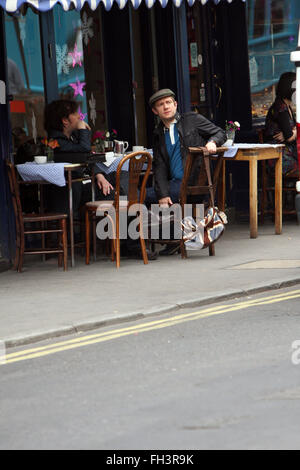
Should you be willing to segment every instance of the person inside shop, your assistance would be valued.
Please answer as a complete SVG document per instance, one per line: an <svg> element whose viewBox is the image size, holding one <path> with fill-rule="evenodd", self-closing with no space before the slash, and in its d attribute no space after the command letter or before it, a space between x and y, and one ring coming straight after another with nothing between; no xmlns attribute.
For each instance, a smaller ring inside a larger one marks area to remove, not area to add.
<svg viewBox="0 0 300 470"><path fill-rule="evenodd" d="M87 153L91 152L91 131L90 127L80 116L78 110L78 103L71 100L62 99L53 101L45 107L44 120L44 125L48 136L48 140L52 139L57 141L58 146L55 150L55 154L62 152L65 153ZM115 172L104 175L102 171L95 165L94 170L96 183L95 194L96 200L114 200ZM74 219L80 219L80 207L92 199L91 183L74 182L72 185L73 193L73 199ZM47 197L49 209L56 211L62 211L68 213L68 198L66 188L62 188L49 186L49 196ZM127 181L126 176L121 174L121 194L127 194ZM79 169L77 175L74 171L73 176L80 177L86 169Z"/></svg>
<svg viewBox="0 0 300 470"><path fill-rule="evenodd" d="M283 175L291 174L295 173L295 176L299 173L297 155L297 137L296 120L294 112L292 108L292 96L295 91L296 75L294 72L286 72L281 75L276 88L276 96L275 100L269 109L266 117L264 138L266 142L274 144L281 143L285 145L283 152L282 167Z"/></svg>
<svg viewBox="0 0 300 470"><path fill-rule="evenodd" d="M45 107L45 128L48 135L48 139L52 139L57 141L58 145L55 152L84 153L91 152L91 131L90 127L85 121L81 119L78 110L78 103L71 100L55 100ZM112 182L99 171L95 170L95 174L97 185L99 189L97 193L97 199L104 199L106 198L113 199L113 187ZM90 191L90 186L84 185ZM88 200L92 197L90 193ZM82 187L80 182L78 187Z"/></svg>
<svg viewBox="0 0 300 470"><path fill-rule="evenodd" d="M154 114L160 119L154 131L153 138L153 170L155 183L153 188L147 188L146 205L159 203L160 207L168 207L175 203L179 202L180 187L184 172L184 167L187 154L187 148L190 146L196 147L205 146L211 154L215 153L217 147L222 145L226 140L226 135L224 130L214 124L199 113L191 112L179 114L177 108L177 103L175 99L175 93L169 89L161 89L152 95L149 100L149 104ZM177 252L179 244L175 243L160 251L160 255L170 255Z"/></svg>

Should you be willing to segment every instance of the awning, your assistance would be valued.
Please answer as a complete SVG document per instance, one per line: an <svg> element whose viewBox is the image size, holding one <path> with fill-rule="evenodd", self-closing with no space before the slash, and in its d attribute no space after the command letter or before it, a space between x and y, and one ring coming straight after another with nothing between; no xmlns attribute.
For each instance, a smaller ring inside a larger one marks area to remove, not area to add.
<svg viewBox="0 0 300 470"><path fill-rule="evenodd" d="M53 8L57 3L61 4L64 10L68 10L73 5L79 11L84 5L87 2L92 10L96 9L98 5L102 2L106 10L110 10L114 2L118 5L120 9L124 8L128 1L132 3L134 9L138 8L143 1L149 9L156 3L160 3L163 8L168 4L168 1L172 1L176 7L179 7L184 0L0 0L0 6L8 12L15 12L25 3L32 5L35 8L40 11L47 11ZM224 2L232 3L232 0L186 0L189 6L191 6L197 1L198 1L203 5L210 1L218 4L223 1ZM247 0L240 0L245 2Z"/></svg>

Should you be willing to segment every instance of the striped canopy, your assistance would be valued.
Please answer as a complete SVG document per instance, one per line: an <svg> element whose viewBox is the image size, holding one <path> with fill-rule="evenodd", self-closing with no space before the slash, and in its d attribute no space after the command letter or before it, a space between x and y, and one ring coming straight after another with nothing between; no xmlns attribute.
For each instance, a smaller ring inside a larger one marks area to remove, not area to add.
<svg viewBox="0 0 300 470"><path fill-rule="evenodd" d="M43 11L47 11L53 8L57 2L61 4L64 10L68 10L73 4L78 11L82 8L86 1L92 10L96 9L98 5L102 2L106 10L110 10L114 2L118 5L120 9L124 8L127 2L130 1L135 9L139 7L143 0L4 0L0 0L0 6L8 12L16 12L21 6L24 3L30 4L38 10ZM168 0L144 0L147 7L151 8L154 4L156 2L160 3L163 8L168 4ZM207 0L186 0L189 6L191 6L197 1L204 5L209 1ZM176 7L179 7L184 0L171 0ZM220 3L222 1L232 2L234 0L210 0L216 4ZM245 2L247 0L241 0Z"/></svg>

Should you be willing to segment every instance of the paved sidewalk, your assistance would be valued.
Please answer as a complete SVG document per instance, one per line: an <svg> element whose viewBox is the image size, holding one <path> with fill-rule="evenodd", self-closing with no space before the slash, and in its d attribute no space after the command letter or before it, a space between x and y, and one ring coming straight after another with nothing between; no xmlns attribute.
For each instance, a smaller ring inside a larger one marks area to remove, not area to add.
<svg viewBox="0 0 300 470"><path fill-rule="evenodd" d="M190 252L188 260L182 260L178 254L168 257L161 257L145 266L141 260L121 259L121 266L118 271L109 259L100 259L86 267L82 255L76 255L76 268L71 268L65 273L57 268L57 259L51 259L43 263L25 257L24 271L21 275L13 271L0 272L0 341L4 341L7 346L30 343L43 339L86 330L122 321L136 319L173 310L177 308L199 306L219 300L300 283L300 227L294 222L284 223L282 235L274 235L274 226L270 223L259 227L259 235L257 239L250 239L248 224L228 225L225 233L216 245L216 257L208 257L208 249L197 252Z"/></svg>

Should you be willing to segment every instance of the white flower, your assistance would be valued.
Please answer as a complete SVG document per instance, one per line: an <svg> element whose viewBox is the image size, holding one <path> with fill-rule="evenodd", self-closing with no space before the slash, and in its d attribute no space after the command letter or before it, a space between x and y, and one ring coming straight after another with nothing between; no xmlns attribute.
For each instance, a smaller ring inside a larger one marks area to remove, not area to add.
<svg viewBox="0 0 300 470"><path fill-rule="evenodd" d="M91 97L89 101L90 109L90 117L92 121L94 126L95 126L96 116L97 118L96 105L96 101L94 97L93 93L91 93Z"/></svg>
<svg viewBox="0 0 300 470"><path fill-rule="evenodd" d="M92 27L93 21L93 20L90 16L88 19L86 12L84 12L82 16L81 27L83 40L86 47L87 46L89 41L89 38L91 38L94 36L94 32Z"/></svg>
<svg viewBox="0 0 300 470"><path fill-rule="evenodd" d="M239 128L240 126L239 122L237 121L235 121L234 124L235 127Z"/></svg>
<svg viewBox="0 0 300 470"><path fill-rule="evenodd" d="M108 130L105 135L108 139L110 136L110 134Z"/></svg>
<svg viewBox="0 0 300 470"><path fill-rule="evenodd" d="M69 74L69 68L70 66L68 62L68 48L66 43L61 46L57 44L56 45L56 53L57 71L58 75L62 75L62 71L65 74Z"/></svg>

